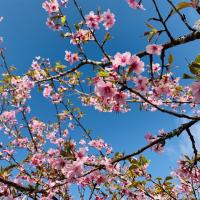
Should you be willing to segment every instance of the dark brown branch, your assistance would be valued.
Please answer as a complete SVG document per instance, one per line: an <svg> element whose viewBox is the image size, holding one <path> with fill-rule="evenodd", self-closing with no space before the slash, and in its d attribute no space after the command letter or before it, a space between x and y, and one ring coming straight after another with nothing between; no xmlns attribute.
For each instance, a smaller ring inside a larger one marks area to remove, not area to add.
<svg viewBox="0 0 200 200"><path fill-rule="evenodd" d="M184 114L180 114L169 110L164 109L154 104L141 94L137 91L131 88L130 88L122 83L119 83L125 91L126 90L127 90L134 94L136 94L138 96L147 103L149 104L161 112L169 114L179 118L193 119L194 120L200 119L200 117L196 116L192 117Z"/></svg>
<svg viewBox="0 0 200 200"><path fill-rule="evenodd" d="M193 120L187 123L183 124L176 129L175 129L171 132L170 132L164 136L158 139L142 148L137 151L132 153L132 154L127 155L117 159L113 160L113 164L118 162L126 160L134 156L141 154L141 153L155 145L164 141L172 138L176 136L178 137L183 131L189 128L197 122L199 120Z"/></svg>
<svg viewBox="0 0 200 200"><path fill-rule="evenodd" d="M196 41L194 40L200 39L200 32L196 31L195 32L191 32L193 33L187 35L181 36L178 38L177 38L173 40L175 41L169 42L162 44L163 48L163 50L166 50L174 47L180 45L185 44L189 42ZM141 58L149 54L145 51L143 51L138 53L137 54L135 54Z"/></svg>
<svg viewBox="0 0 200 200"><path fill-rule="evenodd" d="M171 34L166 25L166 23L163 18L157 5L156 0L152 0L155 7L155 8L160 20L159 20L162 24L164 27L165 31L172 42L174 40Z"/></svg>
<svg viewBox="0 0 200 200"><path fill-rule="evenodd" d="M171 5L173 9L171 13L171 16L174 10L179 16L181 20L190 31L194 31L196 30L192 28L188 23L186 19L185 15L181 14L180 12L176 7L171 0L167 0L170 5Z"/></svg>
<svg viewBox="0 0 200 200"><path fill-rule="evenodd" d="M194 165L196 165L198 160L198 152L195 144L195 140L189 128L186 129L186 130L189 137L191 141L194 154L195 158L194 156Z"/></svg>
<svg viewBox="0 0 200 200"><path fill-rule="evenodd" d="M75 67L65 72L61 73L58 74L58 75L47 77L49 78L40 79L42 80L35 81L35 83L40 83L46 81L55 80L65 76L73 72L74 72L83 66L89 64L96 66L98 66L105 67L110 65L111 64L110 62L106 63L96 61L90 60L84 60L81 62Z"/></svg>

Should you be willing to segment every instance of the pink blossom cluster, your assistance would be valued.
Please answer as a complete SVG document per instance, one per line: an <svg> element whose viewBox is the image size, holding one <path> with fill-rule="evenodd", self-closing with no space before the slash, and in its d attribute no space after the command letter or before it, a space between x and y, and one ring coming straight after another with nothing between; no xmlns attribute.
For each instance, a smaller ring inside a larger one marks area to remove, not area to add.
<svg viewBox="0 0 200 200"><path fill-rule="evenodd" d="M89 145L94 147L99 150L103 149L101 148L106 148L108 145L103 141L105 140L100 139L98 140L93 140L88 143Z"/></svg>
<svg viewBox="0 0 200 200"><path fill-rule="evenodd" d="M149 144L150 144L157 140L161 137L165 136L166 134L162 129L161 131L160 129L159 134L158 136L152 136L150 132L148 132L146 133L145 138ZM152 150L156 152L161 153L164 151L164 147L165 143L162 141L159 142L151 147Z"/></svg>
<svg viewBox="0 0 200 200"><path fill-rule="evenodd" d="M95 108L102 110L103 109L107 107L107 109L114 111L118 111L125 112L127 111L126 105L127 106L126 100L129 98L129 94L127 92L123 92L117 89L117 88L110 80L106 81L105 81L101 78L97 78L95 81L94 85L95 85L94 91L97 96L99 98L95 104Z"/></svg>
<svg viewBox="0 0 200 200"><path fill-rule="evenodd" d="M152 54L153 56L153 54L157 55L161 55L163 48L163 46L161 45L151 44L146 46L146 51L148 54Z"/></svg>
<svg viewBox="0 0 200 200"><path fill-rule="evenodd" d="M194 102L196 103L200 103L200 82L194 82L191 86L192 93L194 97Z"/></svg>
<svg viewBox="0 0 200 200"><path fill-rule="evenodd" d="M76 32L71 34L73 35L70 36L71 39L70 42L71 43L75 45L90 41L90 40L94 40L94 38L90 30L80 29Z"/></svg>
<svg viewBox="0 0 200 200"><path fill-rule="evenodd" d="M141 76L135 77L133 77L133 81L135 84L135 88L136 90L141 92L142 93L146 92L147 90L149 81L148 78L145 77L140 75Z"/></svg>
<svg viewBox="0 0 200 200"><path fill-rule="evenodd" d="M171 173L173 177L177 177L180 182L180 186L179 184L177 190L179 190L179 193L185 193L186 195L190 195L194 188L199 188L200 186L200 168L197 166L192 167L191 165L192 165L191 161L186 159L183 159L178 162L178 169L177 169Z"/></svg>
<svg viewBox="0 0 200 200"><path fill-rule="evenodd" d="M134 73L139 74L143 72L144 70L144 62L140 60L140 58L139 57L135 55L131 55L131 53L129 52L121 53L117 52L119 53L116 53L113 60L112 61L112 66L115 70L116 69L120 66L124 67L128 65L129 67L129 73L132 72L136 72Z"/></svg>
<svg viewBox="0 0 200 200"><path fill-rule="evenodd" d="M47 18L46 25L51 29L55 31L59 31L62 30L62 25L58 23L57 22L57 21L50 18Z"/></svg>
<svg viewBox="0 0 200 200"><path fill-rule="evenodd" d="M71 51L65 51L65 60L71 64L71 65L79 61L80 59L79 55L76 53L71 53Z"/></svg>
<svg viewBox="0 0 200 200"><path fill-rule="evenodd" d="M102 21L103 22L103 26L104 26L106 30L110 29L114 24L116 20L115 21L115 16L109 9L102 14L103 15L97 14L96 14L92 11L89 12L89 14L85 16L86 21L86 25L90 28L99 29L99 25Z"/></svg>
<svg viewBox="0 0 200 200"><path fill-rule="evenodd" d="M31 77L33 80L40 80L44 78L45 78L46 74L47 75L44 69L45 68L50 66L50 64L49 59L42 58L39 56L37 57L35 57L35 58L32 62L30 71Z"/></svg>
<svg viewBox="0 0 200 200"><path fill-rule="evenodd" d="M127 0L128 4L131 8L136 9L145 10L145 9L142 4L141 1L137 0L139 1L133 0Z"/></svg>
<svg viewBox="0 0 200 200"><path fill-rule="evenodd" d="M42 6L45 10L46 11L50 14L54 13L59 11L59 5L58 0L52 0L50 1L45 1L42 5Z"/></svg>
<svg viewBox="0 0 200 200"><path fill-rule="evenodd" d="M16 102L15 103L17 106L19 103L24 104L26 100L26 99L31 98L31 95L30 95L32 88L33 90L34 85L35 85L33 81L30 80L28 76L27 77L26 75L21 78L17 77L18 78L12 77L11 80L12 87L14 90L12 92L13 97L14 97Z"/></svg>
<svg viewBox="0 0 200 200"><path fill-rule="evenodd" d="M7 125L7 123L11 125L15 124L16 122L17 124L16 115L16 111L14 110L10 110L12 111L4 111L0 116L0 122L2 123L6 123Z"/></svg>

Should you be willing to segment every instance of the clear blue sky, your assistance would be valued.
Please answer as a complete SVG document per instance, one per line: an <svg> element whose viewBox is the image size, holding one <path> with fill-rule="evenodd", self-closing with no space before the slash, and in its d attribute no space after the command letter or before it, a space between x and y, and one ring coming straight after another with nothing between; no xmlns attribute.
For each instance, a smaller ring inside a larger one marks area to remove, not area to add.
<svg viewBox="0 0 200 200"><path fill-rule="evenodd" d="M24 74L31 64L32 60L35 56L39 56L49 58L52 64L59 60L64 61L64 50L71 50L68 40L63 40L58 33L51 30L45 25L47 14L41 7L43 0L2 0L0 3L0 15L6 19L0 25L0 33L4 38L6 49L6 56L9 64L17 67L17 74ZM83 107L86 114L84 121L85 126L93 130L93 136L98 137L102 137L107 142L112 145L115 151L122 151L129 153L146 144L144 136L148 130L156 134L160 128L164 128L165 130L169 131L178 126L179 122L173 118L158 112L153 112L139 111L139 106L134 105L131 112L125 114L103 113L96 111L91 107ZM83 0L79 1L83 8L85 14L101 5L102 10L109 8L116 14L116 24L111 31L113 39L107 46L107 50L112 56L117 51L121 52L128 51L135 53L140 50L143 50L147 44L146 40L143 36L143 32L149 29L144 24L145 20L155 12L149 0L143 2L147 10L143 12L130 9L124 0ZM172 143L164 154L158 155L148 150L145 154L152 160L151 171L158 176L162 176L168 173L171 168L174 164L177 157L173 152L179 151L178 146L179 142L172 141ZM199 53L200 46L199 42L184 45L184 48L177 48L171 52L175 54L175 65L181 66L175 70L180 73L187 69L185 58L189 60ZM31 104L33 107L33 113L40 118L47 121L53 118L50 105L34 92L33 94L34 100ZM173 31L174 37L187 32L181 24L176 22L176 18L169 23ZM74 9L70 6L66 11L69 20L72 24L78 18L75 14ZM96 49L92 48L88 48L88 54L95 58ZM193 24L197 17L188 11L186 11L189 15L189 19ZM163 11L169 8L165 1L160 0ZM161 40L165 41L166 37ZM75 132L71 134L79 134Z"/></svg>

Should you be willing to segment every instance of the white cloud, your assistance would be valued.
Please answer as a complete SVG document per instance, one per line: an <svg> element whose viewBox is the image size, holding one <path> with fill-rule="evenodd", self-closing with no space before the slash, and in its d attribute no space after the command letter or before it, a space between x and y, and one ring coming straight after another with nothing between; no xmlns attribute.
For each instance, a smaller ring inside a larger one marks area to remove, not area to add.
<svg viewBox="0 0 200 200"><path fill-rule="evenodd" d="M192 144L190 139L188 135L184 132L181 137L180 139L179 146L181 155L182 154L191 155L189 156L193 155L193 153ZM190 128L190 130L195 140L195 145L197 149L200 149L200 125L199 123L194 125Z"/></svg>
<svg viewBox="0 0 200 200"><path fill-rule="evenodd" d="M168 145L167 149L166 150L166 154L170 157L172 161L175 160L177 160L181 158L181 156L185 155L192 156L194 155L191 140L185 130L178 138L177 142L176 143L172 145ZM199 149L200 151L200 123L198 123L194 125L190 128L190 130L195 140L195 145L198 151ZM180 120L177 122L177 126L180 126L178 125L188 122L185 120Z"/></svg>

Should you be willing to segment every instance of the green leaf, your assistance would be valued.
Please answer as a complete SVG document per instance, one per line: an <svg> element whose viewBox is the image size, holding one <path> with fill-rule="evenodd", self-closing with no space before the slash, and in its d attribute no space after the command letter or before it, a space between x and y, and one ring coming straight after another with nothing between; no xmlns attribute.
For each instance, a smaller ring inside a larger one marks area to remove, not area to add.
<svg viewBox="0 0 200 200"><path fill-rule="evenodd" d="M174 59L174 58L172 54L170 54L168 58L168 64L171 65Z"/></svg>
<svg viewBox="0 0 200 200"><path fill-rule="evenodd" d="M158 33L158 31L155 27L150 24L146 23L146 25L152 30L149 32L145 32L144 35L149 35L148 38L148 42L150 42L154 36Z"/></svg>
<svg viewBox="0 0 200 200"><path fill-rule="evenodd" d="M194 79L195 77L188 74L184 73L182 78L185 79Z"/></svg>
<svg viewBox="0 0 200 200"><path fill-rule="evenodd" d="M165 181L167 181L173 179L171 176L167 176L165 179Z"/></svg>
<svg viewBox="0 0 200 200"><path fill-rule="evenodd" d="M175 7L177 8L173 10L172 14L175 14L177 9L178 11L184 9L185 8L192 7L192 3L190 2L182 2L178 3Z"/></svg>
<svg viewBox="0 0 200 200"><path fill-rule="evenodd" d="M152 31L156 31L154 30L158 31L155 27L150 24L146 23L145 23Z"/></svg>
<svg viewBox="0 0 200 200"><path fill-rule="evenodd" d="M189 66L190 72L195 75L196 75L200 74L200 63L192 62Z"/></svg>
<svg viewBox="0 0 200 200"><path fill-rule="evenodd" d="M104 45L107 41L111 39L111 36L109 32L107 32L104 37L102 44Z"/></svg>
<svg viewBox="0 0 200 200"><path fill-rule="evenodd" d="M157 33L158 32L150 32L148 39L148 43L149 41L150 43L153 38Z"/></svg>
<svg viewBox="0 0 200 200"><path fill-rule="evenodd" d="M200 63L200 55L196 55L198 56L196 57L194 62L196 63Z"/></svg>
<svg viewBox="0 0 200 200"><path fill-rule="evenodd" d="M66 16L62 16L61 18L61 22L63 26L64 25L66 21Z"/></svg>
<svg viewBox="0 0 200 200"><path fill-rule="evenodd" d="M109 73L106 71L100 71L98 74L99 77L109 77Z"/></svg>

